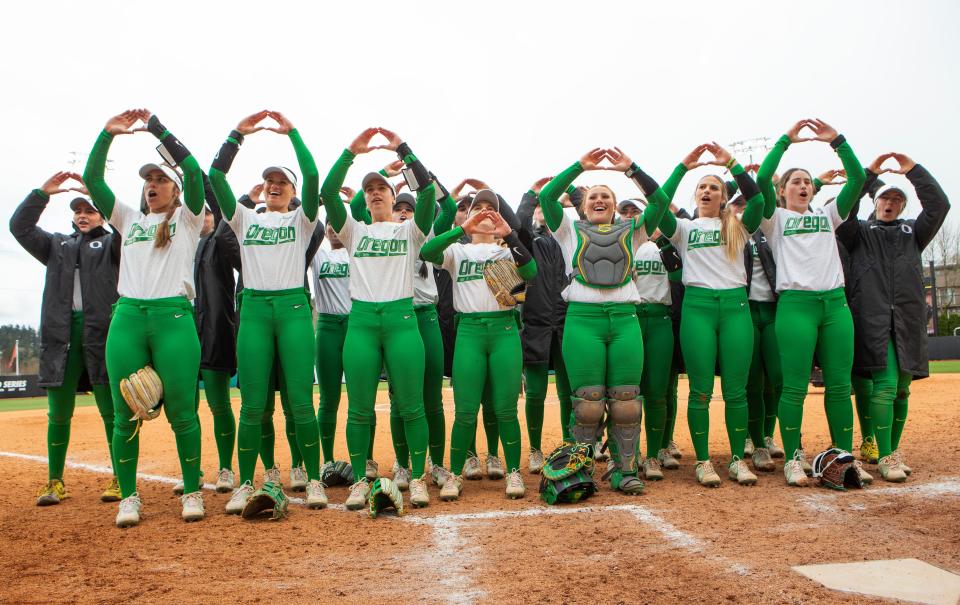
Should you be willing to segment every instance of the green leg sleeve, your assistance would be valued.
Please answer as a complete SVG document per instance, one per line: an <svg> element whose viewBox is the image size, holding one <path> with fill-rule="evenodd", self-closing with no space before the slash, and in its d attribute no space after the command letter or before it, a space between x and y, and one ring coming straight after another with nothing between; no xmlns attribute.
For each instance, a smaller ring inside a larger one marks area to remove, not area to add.
<svg viewBox="0 0 960 605"><path fill-rule="evenodd" d="M746 386L752 356L754 331L745 291L741 300L733 299L721 300L720 305L721 311L719 329L719 356L722 392L725 405L725 422L732 456L743 458L744 445L747 434L748 414L746 395Z"/></svg>
<svg viewBox="0 0 960 605"><path fill-rule="evenodd" d="M394 403L391 396L391 405L390 418L391 434L396 460L401 467L409 469L410 463L410 455L405 433L403 419L400 415L398 407Z"/></svg>
<svg viewBox="0 0 960 605"><path fill-rule="evenodd" d="M259 456L263 464L265 470L276 467L275 454L275 448L276 434L274 422L274 416L276 404L276 397L275 376L271 373L270 385L263 413L261 425L261 434L259 442Z"/></svg>
<svg viewBox="0 0 960 605"><path fill-rule="evenodd" d="M487 377L487 350L484 325L461 319L457 329L452 371L455 378L453 387L455 404L455 418L451 434L450 457L451 473L460 476L467 456L475 453L475 446L471 447L471 443L476 439L477 416L481 406L481 400Z"/></svg>
<svg viewBox="0 0 960 605"><path fill-rule="evenodd" d="M873 382L872 378L865 377L854 374L851 377L851 382L854 395L855 407L860 429L861 439L875 438L871 408L871 402L873 390Z"/></svg>
<svg viewBox="0 0 960 605"><path fill-rule="evenodd" d="M400 415L404 422L404 431L411 458L411 472L414 478L423 477L429 440L428 427L425 415L423 399L424 373L424 350L416 320L410 310L396 310L391 312L390 328L384 331L383 338L384 361L388 375L393 378L394 398Z"/></svg>
<svg viewBox="0 0 960 605"><path fill-rule="evenodd" d="M230 375L226 372L202 369L201 374L204 384L205 395L213 417L213 426L219 461L219 468L231 470L236 436L236 422L230 400Z"/></svg>
<svg viewBox="0 0 960 605"><path fill-rule="evenodd" d="M713 390L718 343L719 305L711 300L690 296L691 292L687 292L684 298L681 318L680 339L689 382L688 423L698 462L709 460L709 405Z"/></svg>
<svg viewBox="0 0 960 605"><path fill-rule="evenodd" d="M81 375L84 371L83 348L83 313L73 312L71 319L70 343L68 348L62 386L47 388L48 410L47 441L48 459L48 479L62 479L70 436L71 422L75 408L76 390Z"/></svg>
<svg viewBox="0 0 960 605"><path fill-rule="evenodd" d="M553 361L554 368L555 386L559 402L562 436L565 442L571 439L570 428L572 405L570 384L563 358L561 344L554 334L551 346L551 354Z"/></svg>
<svg viewBox="0 0 960 605"><path fill-rule="evenodd" d="M676 421L678 406L678 392L679 370L675 365L671 365L671 367L666 404L666 414L663 440L661 444L661 448L667 448L674 439L674 430Z"/></svg>
<svg viewBox="0 0 960 605"><path fill-rule="evenodd" d="M522 352L518 328L514 317L488 318L486 325L489 345L487 360L487 377L490 399L503 449L507 472L511 472L520 468L521 449L521 434L517 411L518 400L521 388Z"/></svg>
<svg viewBox="0 0 960 605"><path fill-rule="evenodd" d="M267 297L245 295L240 311L240 319L237 340L238 375L241 394L241 407L238 428L237 452L240 483L253 481L258 454L262 457L266 468L273 467L273 410L275 406L275 379L274 373L275 339L272 328L272 309ZM266 435L268 444L262 440ZM271 414L266 415L267 408Z"/></svg>
<svg viewBox="0 0 960 605"><path fill-rule="evenodd" d="M324 462L332 462L334 458L334 448L338 410L341 396L343 369L342 357L348 316L329 316L319 315L317 322L316 351L317 373L320 385L320 400L318 412L318 419L321 443Z"/></svg>
<svg viewBox="0 0 960 605"><path fill-rule="evenodd" d="M766 418L764 393L766 384L761 350L762 342L762 337L759 327L760 321L758 303L750 301L752 321L754 328L754 341L751 364L748 376L746 391L748 406L748 432L756 447L764 447L764 427Z"/></svg>
<svg viewBox="0 0 960 605"><path fill-rule="evenodd" d="M109 384L101 384L97 385L92 385L95 401L102 419L107 439L108 450L110 454L111 464L115 467L113 460L112 442L112 438L114 423L114 411L111 391Z"/></svg>
<svg viewBox="0 0 960 605"><path fill-rule="evenodd" d="M880 457L885 457L898 448L901 434L906 420L907 404L910 383L912 376L900 370L892 335L888 342L887 353L887 364L885 369L874 373L872 382L873 386L870 407L873 426ZM893 438L896 430L896 439Z"/></svg>
<svg viewBox="0 0 960 605"><path fill-rule="evenodd" d="M528 364L524 366L525 384L525 413L529 443L531 448L540 450L544 415L544 405L547 392L549 369L549 364Z"/></svg>
<svg viewBox="0 0 960 605"><path fill-rule="evenodd" d="M898 385L896 398L893 407L894 413L891 434L891 450L899 450L900 442L907 418L910 387L913 377L911 374L900 371L899 376Z"/></svg>
<svg viewBox="0 0 960 605"><path fill-rule="evenodd" d="M363 479L372 441L372 425L375 420L375 404L380 374L383 364L381 337L380 305L361 305L355 304L349 317L343 352L343 362L346 379L348 398L348 416L346 430L347 445L355 482Z"/></svg>
<svg viewBox="0 0 960 605"><path fill-rule="evenodd" d="M300 467L303 463L303 459L297 442L296 433L296 425L289 397L288 390L280 364L279 355L275 360L277 366L276 370L278 379L277 382L285 423L285 433L291 458L291 467Z"/></svg>
<svg viewBox="0 0 960 605"><path fill-rule="evenodd" d="M367 460L373 460L374 456L373 452L374 448L376 431L376 416L374 412L369 428L369 433L370 437L366 457Z"/></svg>
<svg viewBox="0 0 960 605"><path fill-rule="evenodd" d="M644 361L640 385L643 396L644 427L646 432L646 457L656 457L663 442L667 408L667 393L672 362L674 341L672 321L667 311L657 314L641 311L640 316L640 330L643 340Z"/></svg>
<svg viewBox="0 0 960 605"><path fill-rule="evenodd" d="M487 446L487 452L490 456L499 457L499 427L494 406L490 382L488 373L488 380L484 387L481 402L481 407L483 424Z"/></svg>
<svg viewBox="0 0 960 605"><path fill-rule="evenodd" d="M571 392L576 394L579 389L586 387L605 387L607 383L607 366L608 362L606 337L609 332L610 318L601 305L576 304L569 306L565 319L562 347ZM574 423L575 411L572 400L571 410L568 416L568 435Z"/></svg>
<svg viewBox="0 0 960 605"><path fill-rule="evenodd" d="M779 403L783 386L783 380L778 343L776 337L775 325L777 308L776 303L761 303L759 328L760 348L764 371L764 437L773 437L776 424Z"/></svg>
<svg viewBox="0 0 960 605"><path fill-rule="evenodd" d="M446 430L442 396L444 361L442 336L440 331L436 307L432 306L416 308L419 332L424 345L425 357L423 394L425 415L428 429L430 458L434 464L443 465L446 442Z"/></svg>
<svg viewBox="0 0 960 605"><path fill-rule="evenodd" d="M635 309L628 314L614 313L610 315L608 333L604 336L608 343L606 357L609 361L607 369L608 405L612 403L609 394L611 388L622 387L634 387L638 389L642 381L644 364L646 358L643 338ZM613 459L619 463L622 469L629 468L629 464L624 462L614 439L610 437L613 426L613 419L608 415L608 441ZM639 460L639 439L637 439L633 453L634 460ZM643 418L638 418L637 423L641 422Z"/></svg>
<svg viewBox="0 0 960 605"><path fill-rule="evenodd" d="M846 451L853 451L853 413L851 397L851 378L853 359L853 320L842 289L823 302L824 312L817 349L817 356L823 373L825 389L824 398L824 405L831 434L837 446Z"/></svg>

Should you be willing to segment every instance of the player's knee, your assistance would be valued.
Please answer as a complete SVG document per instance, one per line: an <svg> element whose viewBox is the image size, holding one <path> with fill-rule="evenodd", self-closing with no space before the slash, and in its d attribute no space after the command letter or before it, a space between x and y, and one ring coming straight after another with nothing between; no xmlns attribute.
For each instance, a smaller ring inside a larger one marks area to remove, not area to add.
<svg viewBox="0 0 960 605"><path fill-rule="evenodd" d="M614 398L608 399L608 413L611 421L616 425L630 425L639 423L642 415L642 403L635 397L628 399ZM620 387L619 396L623 397L632 392L629 387ZM612 395L615 389L610 389ZM637 396L640 393L636 391Z"/></svg>
<svg viewBox="0 0 960 605"><path fill-rule="evenodd" d="M577 423L583 425L591 425L598 424L602 420L605 408L604 396L605 392L605 388L601 385L595 386L587 386L578 388L575 393L575 399L573 403L573 413Z"/></svg>

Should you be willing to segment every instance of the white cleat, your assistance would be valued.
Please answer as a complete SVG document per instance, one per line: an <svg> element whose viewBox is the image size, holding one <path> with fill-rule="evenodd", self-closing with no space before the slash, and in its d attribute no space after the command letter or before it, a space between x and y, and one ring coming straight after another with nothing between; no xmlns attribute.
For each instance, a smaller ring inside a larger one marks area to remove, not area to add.
<svg viewBox="0 0 960 605"><path fill-rule="evenodd" d="M290 473L290 489L294 492L301 492L305 490L307 485L308 479L305 467L303 466L292 467Z"/></svg>
<svg viewBox="0 0 960 605"><path fill-rule="evenodd" d="M482 469L479 457L475 456L471 456L466 459L463 469L462 475L464 479L471 480L478 480L482 479Z"/></svg>
<svg viewBox="0 0 960 605"><path fill-rule="evenodd" d="M773 472L775 469L775 464L768 449L764 447L757 447L752 454L752 462L755 469L762 472Z"/></svg>
<svg viewBox="0 0 960 605"><path fill-rule="evenodd" d="M282 486L281 474L278 467L274 466L273 468L265 470L264 475L264 483L273 483L278 486Z"/></svg>
<svg viewBox="0 0 960 605"><path fill-rule="evenodd" d="M757 481L757 476L749 470L747 463L735 455L728 466L728 477L732 480L737 481L739 485L754 485Z"/></svg>
<svg viewBox="0 0 960 605"><path fill-rule="evenodd" d="M372 460L367 460L365 468L365 476L368 481L373 481L379 478L379 474L378 465L376 461Z"/></svg>
<svg viewBox="0 0 960 605"><path fill-rule="evenodd" d="M801 462L799 458L800 454L799 450L795 453L794 458L785 463L784 468L784 475L788 486L803 487L808 484L807 476L803 470Z"/></svg>
<svg viewBox="0 0 960 605"><path fill-rule="evenodd" d="M204 502L200 490L181 496L182 511L181 516L184 522L189 522L198 521L203 519L205 515Z"/></svg>
<svg viewBox="0 0 960 605"><path fill-rule="evenodd" d="M443 466L435 464L431 466L430 474L435 485L440 488L443 488L447 481L453 476L452 473Z"/></svg>
<svg viewBox="0 0 960 605"><path fill-rule="evenodd" d="M135 493L130 496L121 500L116 518L116 526L120 528L132 527L139 524L141 514L142 504L138 493Z"/></svg>
<svg viewBox="0 0 960 605"><path fill-rule="evenodd" d="M409 483L412 477L410 470L404 467L401 467L398 462L395 462L392 469L393 479L394 482L400 491L405 491L409 488Z"/></svg>
<svg viewBox="0 0 960 605"><path fill-rule="evenodd" d="M744 449L744 456L748 457L753 455L755 448L754 444L751 437L747 437L745 440Z"/></svg>
<svg viewBox="0 0 960 605"><path fill-rule="evenodd" d="M328 499L325 493L324 484L320 481L315 479L308 481L305 487L306 495L306 504L309 509L322 509L326 507L328 503Z"/></svg>
<svg viewBox="0 0 960 605"><path fill-rule="evenodd" d="M661 465L662 469L671 470L676 470L680 466L675 457L671 455L668 449L664 448L659 450L657 458Z"/></svg>
<svg viewBox="0 0 960 605"><path fill-rule="evenodd" d="M487 478L493 480L499 480L505 478L505 470L502 461L497 457L488 455L486 459L486 470Z"/></svg>
<svg viewBox="0 0 960 605"><path fill-rule="evenodd" d="M773 437L765 437L764 443L767 450L768 449L772 458L784 458L785 454L783 449L776 443Z"/></svg>
<svg viewBox="0 0 960 605"><path fill-rule="evenodd" d="M252 495L255 491L251 483L247 481L234 491L230 499L225 506L225 512L228 514L240 515Z"/></svg>
<svg viewBox="0 0 960 605"><path fill-rule="evenodd" d="M462 476L453 475L451 474L446 480L440 491L440 498L444 501L451 501L458 500L462 492L463 479Z"/></svg>
<svg viewBox="0 0 960 605"><path fill-rule="evenodd" d="M233 471L225 468L219 470L217 481L215 485L215 491L218 493L229 493L235 488L235 475Z"/></svg>
<svg viewBox="0 0 960 605"><path fill-rule="evenodd" d="M350 486L350 491L348 497L345 502L345 507L349 510L358 510L362 509L366 506L368 496L370 489L370 484L366 479L362 479Z"/></svg>
<svg viewBox="0 0 960 605"><path fill-rule="evenodd" d="M696 480L702 485L708 487L719 487L721 483L721 480L719 476L715 471L710 460L698 461L695 468Z"/></svg>
<svg viewBox="0 0 960 605"><path fill-rule="evenodd" d="M506 495L509 499L514 499L523 498L526 492L524 483L519 470L512 470L506 477L506 487L505 491Z"/></svg>
<svg viewBox="0 0 960 605"><path fill-rule="evenodd" d="M418 479L411 480L409 485L410 499L411 505L415 508L420 508L428 506L430 500L425 476Z"/></svg>
<svg viewBox="0 0 960 605"><path fill-rule="evenodd" d="M644 459L642 466L642 470L645 479L657 481L664 479L659 458L648 457Z"/></svg>
<svg viewBox="0 0 960 605"><path fill-rule="evenodd" d="M544 453L539 449L531 448L529 456L529 468L531 473L536 474L540 473L545 463Z"/></svg>

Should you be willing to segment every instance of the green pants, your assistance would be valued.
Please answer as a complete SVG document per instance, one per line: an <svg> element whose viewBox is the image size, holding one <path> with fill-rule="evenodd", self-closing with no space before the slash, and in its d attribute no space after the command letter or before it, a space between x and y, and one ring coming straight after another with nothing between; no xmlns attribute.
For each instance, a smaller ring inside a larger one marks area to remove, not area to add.
<svg viewBox="0 0 960 605"><path fill-rule="evenodd" d="M458 316L457 334L453 360L455 419L452 431L450 456L451 470L455 475L460 475L472 441L475 437L477 418L485 385L489 382L490 399L495 414L508 472L520 468L520 430L517 412L517 404L521 387L522 355L516 313L511 311L462 314Z"/></svg>
<svg viewBox="0 0 960 605"><path fill-rule="evenodd" d="M497 416L492 402L489 376L483 388L481 399L481 415L487 446L487 452L489 456L495 457L499 457L499 443L500 439ZM479 451L477 444L476 431L468 449L468 456L479 456Z"/></svg>
<svg viewBox="0 0 960 605"><path fill-rule="evenodd" d="M667 395L671 378L674 342L673 326L670 307L664 304L644 303L636 307L643 342L644 362L640 386L643 397L644 426L647 438L646 457L655 458L661 448L666 448L670 441L664 441L667 410Z"/></svg>
<svg viewBox="0 0 960 605"><path fill-rule="evenodd" d="M634 304L625 303L587 303L571 302L567 307L562 348L573 397L572 428L577 411L576 406L581 403L580 389L609 395L612 389L633 387L639 390L644 360L643 342ZM611 452L613 460L622 466L622 460L614 442L610 440Z"/></svg>
<svg viewBox="0 0 960 605"><path fill-rule="evenodd" d="M261 428L260 449L259 453L265 469L271 469L276 466L275 457L275 443L276 439L274 423L274 414L277 394L279 393L285 424L285 433L291 457L291 467L298 467L303 465L303 459L296 437L296 424L289 398L288 387L281 367L279 358L275 356L269 382Z"/></svg>
<svg viewBox="0 0 960 605"><path fill-rule="evenodd" d="M853 373L851 376L851 383L854 396L855 408L861 432L861 438L864 440L869 439L874 440L875 438L871 414L871 401L873 386L873 382L872 378L863 376Z"/></svg>
<svg viewBox="0 0 960 605"><path fill-rule="evenodd" d="M231 376L226 372L213 370L201 369L200 373L203 383L206 399L211 411L220 469L232 470L232 461L236 436L236 421L231 404L230 391L230 382ZM199 407L199 387L197 393L197 407Z"/></svg>
<svg viewBox="0 0 960 605"><path fill-rule="evenodd" d="M430 458L433 464L443 465L445 445L445 421L442 397L444 362L442 337L439 326L436 305L423 305L415 308L420 335L424 345L425 360L424 369L423 401L428 430ZM397 405L393 405L393 392L391 388L391 432L397 463L405 468L409 468L409 448L407 444L403 420Z"/></svg>
<svg viewBox="0 0 960 605"><path fill-rule="evenodd" d="M542 432L544 416L544 408L549 376L549 363L524 365L526 399L525 410L529 442L532 449L542 449ZM550 349L550 355L554 366L555 384L560 406L561 429L564 441L570 440L571 391L559 340L553 334Z"/></svg>
<svg viewBox="0 0 960 605"><path fill-rule="evenodd" d="M776 302L765 302L749 301L754 330L753 355L746 389L748 408L748 433L757 447L764 447L765 437L772 437L776 423L779 398L782 391L782 376L775 330Z"/></svg>
<svg viewBox="0 0 960 605"><path fill-rule="evenodd" d="M106 343L106 359L114 406L113 457L122 495L125 499L136 492L136 476L139 454L139 427L120 391L120 380L151 363L163 383L164 399L163 409L175 435L185 494L197 491L199 487L201 442L200 429L196 408L196 390L199 371L200 349L191 303L184 297L144 300L121 297L115 305Z"/></svg>
<svg viewBox="0 0 960 605"><path fill-rule="evenodd" d="M312 311L303 288L280 291L244 290L237 341L238 367L242 399L238 435L238 460L241 483L253 480L257 458L261 448L262 424L271 386L275 357L279 357L282 379L286 382L291 410L295 424L296 441L303 456L303 461L309 480L319 479L319 433L313 406L313 364Z"/></svg>
<svg viewBox="0 0 960 605"><path fill-rule="evenodd" d="M412 473L415 478L423 476L428 443L428 431L423 402L424 348L411 298L381 303L353 301L344 345L343 360L348 396L347 444L355 480L363 479L366 462L371 445L371 425L375 420L375 404L381 369L385 366L392 383L394 401L404 422L405 435L410 449Z"/></svg>
<svg viewBox="0 0 960 605"><path fill-rule="evenodd" d="M348 315L318 314L316 330L316 362L320 393L320 399L318 411L318 421L324 462L334 462L334 450L337 416L342 390L343 364L343 351L347 330Z"/></svg>
<svg viewBox="0 0 960 605"><path fill-rule="evenodd" d="M815 351L821 368L825 387L824 404L831 435L837 447L847 451L852 450L853 434L853 415L851 401L851 373L853 357L853 323L843 288L827 291L785 291L780 294L775 324L776 338L781 343L780 354L783 377L783 388L778 413L784 450L788 459L793 456L799 445L804 403Z"/></svg>
<svg viewBox="0 0 960 605"><path fill-rule="evenodd" d="M668 388L666 400L666 408L664 429L664 433L661 448L667 448L674 440L674 430L676 422L678 407L678 392L679 370L676 364L672 364L668 384Z"/></svg>
<svg viewBox="0 0 960 605"><path fill-rule="evenodd" d="M85 369L83 335L84 317L82 312L74 311L71 316L70 340L62 383L59 387L47 387L48 411L47 442L48 458L48 479L62 479L70 436L71 422L75 407L77 386ZM114 409L109 384L92 385L95 401L103 422L108 448L112 458L112 438L114 423Z"/></svg>
<svg viewBox="0 0 960 605"><path fill-rule="evenodd" d="M907 418L909 390L913 375L900 369L895 347L894 338L891 333L888 343L886 369L873 373L872 394L870 401L872 423L880 458L886 457L899 448L899 443Z"/></svg>
<svg viewBox="0 0 960 605"><path fill-rule="evenodd" d="M690 385L688 405L688 422L698 462L709 460L709 403L712 397L716 367L719 360L722 393L725 404L725 422L732 455L742 458L746 436L748 416L746 398L746 386L753 350L753 327L745 288L715 290L690 286L686 288L683 304L680 332L681 345Z"/></svg>

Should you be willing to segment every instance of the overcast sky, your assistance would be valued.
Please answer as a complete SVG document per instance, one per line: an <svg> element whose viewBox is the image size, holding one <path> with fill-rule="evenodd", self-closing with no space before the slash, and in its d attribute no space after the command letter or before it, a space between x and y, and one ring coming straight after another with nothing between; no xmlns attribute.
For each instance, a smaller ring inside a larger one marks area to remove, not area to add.
<svg viewBox="0 0 960 605"><path fill-rule="evenodd" d="M146 107L158 115L207 167L225 136L242 117L264 108L284 112L300 130L324 175L341 151L364 127L381 125L397 131L449 188L466 176L482 178L514 204L538 177L556 174L592 147L618 145L661 182L689 149L709 139L725 144L755 137L777 138L797 119L820 116L844 133L864 165L886 150L906 153L931 170L953 200L960 200L960 177L953 143L960 141L960 46L956 32L960 3L954 2L499 2L273 2L36 2L4 5L0 48L4 137L0 147L0 214L4 218L0 236L0 323L38 324L44 268L17 245L6 222L23 197L56 170L81 168L104 121L127 108ZM248 138L229 176L238 194L258 182L261 168L276 163L297 167L288 138L264 131ZM158 158L151 135L119 136L111 150L112 168L106 179L122 201L137 201L141 185L136 168ZM781 168L798 165L817 173L840 164L827 144L809 143L790 149ZM40 224L48 230L69 231L68 194L53 199ZM380 168L396 156L382 150L360 158L347 180L354 188L364 171ZM634 186L620 175L602 171L582 177L582 183L608 182L621 197L635 194ZM686 178L675 199L689 208L695 175ZM906 215L915 215L919 205L912 199Z"/></svg>

